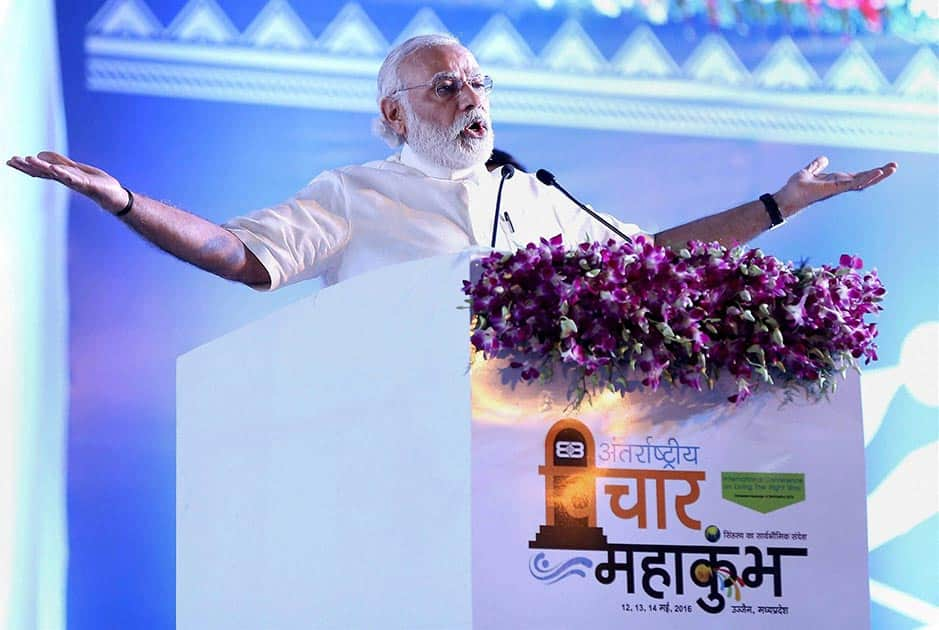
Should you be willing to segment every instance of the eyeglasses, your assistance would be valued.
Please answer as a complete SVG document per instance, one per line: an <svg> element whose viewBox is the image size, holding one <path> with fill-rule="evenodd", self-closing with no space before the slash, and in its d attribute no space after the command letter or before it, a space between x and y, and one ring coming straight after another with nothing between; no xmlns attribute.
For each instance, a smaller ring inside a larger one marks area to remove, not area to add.
<svg viewBox="0 0 939 630"><path fill-rule="evenodd" d="M493 88L493 82L490 76L486 75L477 76L471 77L465 81L457 77L449 76L442 76L437 78L430 82L397 89L390 94L393 95L401 92L424 87L431 87L436 95L441 99L448 100L457 96L462 90L465 84L478 94L486 93L487 94L491 92Z"/></svg>

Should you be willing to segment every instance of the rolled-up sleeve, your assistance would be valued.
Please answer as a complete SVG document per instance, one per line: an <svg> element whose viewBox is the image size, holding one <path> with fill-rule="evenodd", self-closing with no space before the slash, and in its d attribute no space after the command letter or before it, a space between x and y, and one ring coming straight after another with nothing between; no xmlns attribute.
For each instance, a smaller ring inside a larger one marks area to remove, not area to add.
<svg viewBox="0 0 939 630"><path fill-rule="evenodd" d="M271 285L262 289L271 290L296 282L322 275L340 259L352 233L346 200L339 175L331 171L319 175L294 196L280 204L232 219L221 226L240 239L268 271L271 279Z"/></svg>

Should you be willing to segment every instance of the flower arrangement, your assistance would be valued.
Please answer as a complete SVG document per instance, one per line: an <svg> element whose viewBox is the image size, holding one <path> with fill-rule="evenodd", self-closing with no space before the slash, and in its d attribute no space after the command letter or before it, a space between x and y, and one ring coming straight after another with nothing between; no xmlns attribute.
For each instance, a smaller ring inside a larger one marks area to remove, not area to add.
<svg viewBox="0 0 939 630"><path fill-rule="evenodd" d="M865 322L865 315L879 313L885 290L875 271L863 272L860 258L843 254L837 267L787 264L756 249L726 248L716 243L691 242L679 252L655 245L640 235L634 242L586 243L567 249L559 236L508 254L494 253L482 259L480 276L463 287L474 316L470 341L484 356L509 359L523 381L550 380L557 365L575 374L569 403L575 407L604 387L623 393L639 387L657 389L663 381L703 390L725 375L736 380L736 392L728 400L740 403L763 383L781 385L789 398L799 391L817 399L834 390L836 373L876 359L876 324Z"/></svg>

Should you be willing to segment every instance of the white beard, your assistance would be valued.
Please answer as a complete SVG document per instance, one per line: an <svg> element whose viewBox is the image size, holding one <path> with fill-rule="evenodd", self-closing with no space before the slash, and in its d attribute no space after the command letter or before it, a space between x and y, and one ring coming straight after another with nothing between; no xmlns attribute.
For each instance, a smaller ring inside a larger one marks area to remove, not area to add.
<svg viewBox="0 0 939 630"><path fill-rule="evenodd" d="M413 113L410 106L405 105L404 110L408 132L407 142L411 149L433 163L448 169L464 169L483 164L491 157L494 144L494 137L488 112L478 108L460 115L449 128L440 127L422 120ZM474 138L462 135L463 130L475 121L484 121L487 131L483 138Z"/></svg>

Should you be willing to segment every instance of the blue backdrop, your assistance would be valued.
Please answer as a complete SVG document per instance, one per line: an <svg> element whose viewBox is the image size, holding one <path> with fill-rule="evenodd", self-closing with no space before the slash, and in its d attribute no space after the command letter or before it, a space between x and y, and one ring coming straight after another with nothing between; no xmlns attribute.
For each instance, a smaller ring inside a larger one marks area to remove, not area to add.
<svg viewBox="0 0 939 630"><path fill-rule="evenodd" d="M546 11L533 2L487 3L384 1L310 3L256 0L59 0L57 7L69 144L72 157L108 170L128 186L216 221L282 200L324 168L382 158L390 152L369 133L375 71L388 46L404 34L444 27L469 43L497 82L492 102L497 144L532 168L549 167L567 187L596 206L653 231L777 190L791 173L819 154L828 154L833 169L858 170L897 160L901 170L883 185L817 205L754 243L780 258L832 264L842 252L856 253L880 272L890 293L881 325L881 377L864 404L883 409L868 444L868 487L872 492L893 474L910 488L924 469L901 465L916 449L931 448L926 471L939 472L935 457L937 426L935 383L913 386L911 379L936 365L939 167L936 114L936 46L925 36L814 34L774 20L744 28L716 29L697 17L654 24L634 10L614 18L560 4ZM178 355L319 288L313 281L266 295L219 280L156 251L85 199L72 198L69 238L71 412L68 451L69 545L68 619L70 628L174 627L174 361ZM874 627L912 628L939 605L939 517L934 506L927 516L871 515L872 530L886 533L870 555ZM903 343L915 328L918 351L901 356Z"/></svg>

